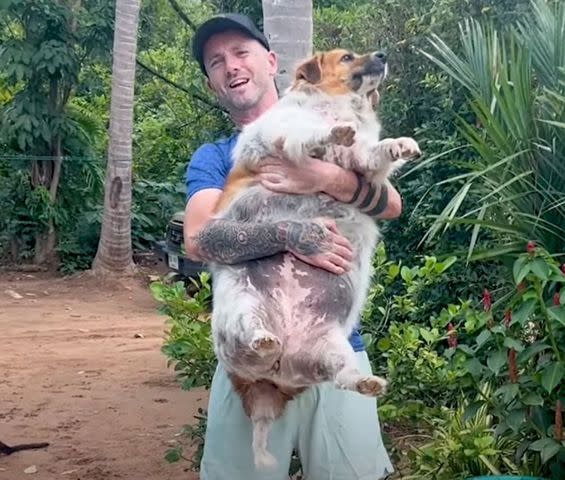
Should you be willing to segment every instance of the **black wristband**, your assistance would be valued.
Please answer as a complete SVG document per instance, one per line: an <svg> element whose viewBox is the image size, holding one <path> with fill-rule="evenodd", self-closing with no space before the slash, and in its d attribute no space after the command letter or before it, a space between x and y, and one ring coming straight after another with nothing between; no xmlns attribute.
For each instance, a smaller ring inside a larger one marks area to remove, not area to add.
<svg viewBox="0 0 565 480"><path fill-rule="evenodd" d="M372 217L373 217L383 212L386 207L388 203L388 189L386 183L381 186L381 194L379 199L377 203L374 208L364 213Z"/></svg>
<svg viewBox="0 0 565 480"><path fill-rule="evenodd" d="M356 175L357 181L357 188L352 198L348 203L351 204L355 203L357 201L360 194L362 190L363 186L364 177L360 174L356 172L353 173Z"/></svg>

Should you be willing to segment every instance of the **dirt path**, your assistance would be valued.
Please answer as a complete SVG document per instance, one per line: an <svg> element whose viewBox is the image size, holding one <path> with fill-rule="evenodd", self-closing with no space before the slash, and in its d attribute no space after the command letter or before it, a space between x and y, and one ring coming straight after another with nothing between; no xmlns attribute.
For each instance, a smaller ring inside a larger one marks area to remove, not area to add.
<svg viewBox="0 0 565 480"><path fill-rule="evenodd" d="M203 391L183 392L175 382L172 371L166 367L166 358L160 353L165 325L145 285L135 280L103 286L87 278L63 279L43 278L39 275L11 274L0 274L0 441L9 444L49 441L51 445L43 450L18 452L10 456L0 456L0 480L36 479L101 480L121 479L144 480L196 480L198 475L186 471L187 461L171 465L163 460L164 453L184 424L192 422L199 406L204 406L207 396ZM23 471L30 466L37 467L37 474L27 474ZM10 291L17 292L22 298L12 298ZM143 338L133 338L136 333L142 334Z"/></svg>

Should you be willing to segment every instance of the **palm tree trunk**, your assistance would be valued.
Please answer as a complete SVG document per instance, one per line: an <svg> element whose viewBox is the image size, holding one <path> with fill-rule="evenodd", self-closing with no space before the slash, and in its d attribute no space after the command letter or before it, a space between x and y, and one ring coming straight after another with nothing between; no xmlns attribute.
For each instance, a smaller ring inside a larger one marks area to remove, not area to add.
<svg viewBox="0 0 565 480"><path fill-rule="evenodd" d="M264 27L264 32L269 41L271 48L279 57L279 69L276 79L279 90L282 94L290 84L294 70L298 62L312 54L313 23L312 14L312 0L262 0Z"/></svg>
<svg viewBox="0 0 565 480"><path fill-rule="evenodd" d="M113 55L112 88L107 171L105 185L104 210L100 240L97 253L93 263L93 270L95 274L114 273L132 273L135 269L132 257L131 225L132 173L132 143L134 91L137 43L137 32L140 7L140 0L116 0L116 10Z"/></svg>

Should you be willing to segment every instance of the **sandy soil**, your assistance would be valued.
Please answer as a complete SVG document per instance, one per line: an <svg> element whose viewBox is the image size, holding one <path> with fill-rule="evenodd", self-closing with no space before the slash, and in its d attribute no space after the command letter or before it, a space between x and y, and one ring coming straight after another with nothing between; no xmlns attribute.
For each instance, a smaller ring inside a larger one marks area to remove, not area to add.
<svg viewBox="0 0 565 480"><path fill-rule="evenodd" d="M204 406L208 396L202 391L183 392L175 382L172 370L167 368L166 359L159 351L166 327L144 282L139 279L101 284L85 276L64 279L38 274L16 274L0 273L0 441L9 444L47 441L51 444L43 450L24 451L0 458L0 480L36 479L101 480L121 479L144 480L197 480L197 474L187 471L188 462L169 464L163 459L165 450L178 440L182 425L192 422L199 406ZM23 470L35 465L38 473L26 474ZM23 298L13 298L14 291Z"/></svg>

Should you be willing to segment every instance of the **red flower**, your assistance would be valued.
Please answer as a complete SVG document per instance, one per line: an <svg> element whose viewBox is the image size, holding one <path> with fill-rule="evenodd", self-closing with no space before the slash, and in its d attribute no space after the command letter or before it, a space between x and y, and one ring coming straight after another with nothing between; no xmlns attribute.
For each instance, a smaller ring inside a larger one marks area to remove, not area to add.
<svg viewBox="0 0 565 480"><path fill-rule="evenodd" d="M513 383L517 383L518 379L518 371L516 361L516 352L514 349L510 349L508 356L509 368L509 373L510 381Z"/></svg>
<svg viewBox="0 0 565 480"><path fill-rule="evenodd" d="M520 282L517 286L517 289L519 293L521 293L525 290L526 286L524 282Z"/></svg>
<svg viewBox="0 0 565 480"><path fill-rule="evenodd" d="M560 292L558 291L556 291L553 296L553 305L557 306L560 305Z"/></svg>
<svg viewBox="0 0 565 480"><path fill-rule="evenodd" d="M490 292L486 289L484 289L483 294L483 301L484 309L487 313L491 310L492 304L492 298Z"/></svg>
<svg viewBox="0 0 565 480"><path fill-rule="evenodd" d="M565 263L561 265L561 270L564 275L565 273Z"/></svg>
<svg viewBox="0 0 565 480"><path fill-rule="evenodd" d="M511 310L507 310L504 315L504 324L507 328L511 322L512 316Z"/></svg>
<svg viewBox="0 0 565 480"><path fill-rule="evenodd" d="M534 241L530 241L527 243L527 247L526 249L528 253L532 254L535 252L536 248L536 244Z"/></svg>
<svg viewBox="0 0 565 480"><path fill-rule="evenodd" d="M456 348L458 344L457 337L457 333L455 328L452 323L447 324L448 335L448 339L447 337L448 344L450 348Z"/></svg>

